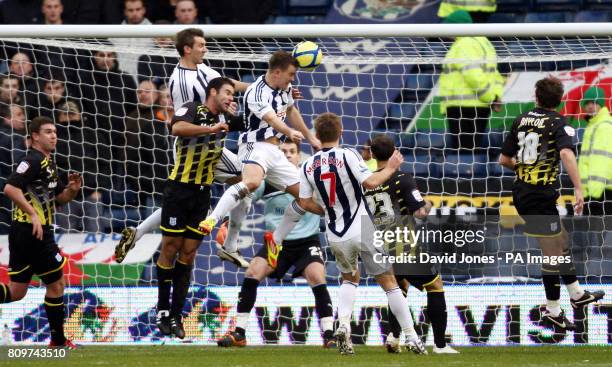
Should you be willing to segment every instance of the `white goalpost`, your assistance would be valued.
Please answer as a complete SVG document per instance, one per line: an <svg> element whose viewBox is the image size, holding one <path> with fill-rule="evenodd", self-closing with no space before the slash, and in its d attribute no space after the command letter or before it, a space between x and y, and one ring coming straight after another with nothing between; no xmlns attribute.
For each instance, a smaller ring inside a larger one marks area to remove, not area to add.
<svg viewBox="0 0 612 367"><path fill-rule="evenodd" d="M205 62L223 75L249 83L265 72L270 54L280 48L289 51L302 40L318 42L324 53L322 64L312 71L299 70L294 84L305 97L296 103L309 126L318 114L331 111L343 117L342 144L361 150L374 135L390 135L406 159L402 169L414 175L422 194L433 203L432 216L445 225L487 230L484 242L459 248L459 253L504 257L506 253L539 254L537 244L524 236L512 202L511 188L514 174L496 164L503 139L515 117L533 107L535 81L549 75L562 80L565 90L561 111L578 131L575 144L579 145L586 125L580 105L583 92L593 85L606 90L608 107L612 90L612 23L543 24L243 25L201 25L208 44ZM56 240L69 261L66 269L67 335L81 343L156 343L162 339L155 325L156 284L155 261L161 235L158 231L144 236L122 264L114 262L113 251L122 228L139 223L160 206L162 187L172 163L172 139L166 127L173 113L166 83L179 57L170 38L185 27L172 25L149 26L91 25L0 25L0 112L6 123L0 131L0 183L4 182L25 152L25 133L16 120L20 108L28 119L43 114L56 120L59 142L55 157L62 174L75 170L84 174L84 191L75 202L56 211ZM582 320L582 327L571 336L559 337L538 323L539 308L544 299L539 265L495 263L441 267L449 313L447 333L454 345L542 344L552 341L562 344L609 344L612 340L612 306L590 306L587 312L575 311L573 320ZM456 37L487 36L495 48L497 67L505 80L501 111L492 113L485 131L477 135L481 150L458 151L441 108L437 82L446 62L445 56ZM235 308L244 271L217 259L214 232L199 248L184 314L188 341L208 345L234 326ZM262 282L247 333L248 344L321 344L313 296L304 281L287 279ZM572 252L580 279L612 294L612 236L605 226L586 233L573 217L571 182L562 170L558 209L570 232ZM0 325L7 324L16 343L41 343L47 339L48 325L42 304L44 288L33 288L23 301L0 305ZM353 342L379 345L388 332L386 299L372 278L363 278L353 314ZM242 226L239 249L246 258L253 257L263 242L263 203L254 206ZM3 196L0 205L0 281L7 281L8 237L11 203ZM408 296L418 331L432 344L432 332L424 307L427 295L412 289ZM327 278L332 299L336 303L339 274L332 254L327 250ZM237 150L236 134L230 134L227 147ZM216 184L212 191L216 201L225 188ZM50 93L52 85L61 87L62 95ZM149 100L139 95L144 88L152 94ZM563 291L562 307L571 310ZM302 145L303 154L312 154L310 146Z"/></svg>

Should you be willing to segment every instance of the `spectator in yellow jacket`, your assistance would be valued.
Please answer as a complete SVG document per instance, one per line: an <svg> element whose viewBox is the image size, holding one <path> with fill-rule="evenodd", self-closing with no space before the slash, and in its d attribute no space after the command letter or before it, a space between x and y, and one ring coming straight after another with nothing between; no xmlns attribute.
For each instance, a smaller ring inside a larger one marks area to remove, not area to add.
<svg viewBox="0 0 612 367"><path fill-rule="evenodd" d="M579 160L579 171L585 198L585 214L596 215L612 215L612 118L606 104L606 97L604 91L597 87L592 87L585 92L581 102L581 106L588 122L582 142Z"/></svg>
<svg viewBox="0 0 612 367"><path fill-rule="evenodd" d="M487 124L492 110L501 111L501 101L503 93L504 79L497 69L497 56L494 47L486 37L457 37L444 58L443 70L439 82L439 92L441 113L446 115L449 130L453 135L454 147L466 152L470 152L480 147ZM457 10L445 18L445 23L463 24L472 22L470 14L463 10Z"/></svg>

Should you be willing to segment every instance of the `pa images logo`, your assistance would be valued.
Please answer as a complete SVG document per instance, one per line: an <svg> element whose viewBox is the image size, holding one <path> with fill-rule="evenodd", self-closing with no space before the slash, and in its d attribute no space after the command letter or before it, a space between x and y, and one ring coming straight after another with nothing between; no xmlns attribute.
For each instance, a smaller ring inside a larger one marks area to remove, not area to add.
<svg viewBox="0 0 612 367"><path fill-rule="evenodd" d="M355 19L364 19L393 22L409 16L424 4L428 0L336 0L334 6L340 14Z"/></svg>

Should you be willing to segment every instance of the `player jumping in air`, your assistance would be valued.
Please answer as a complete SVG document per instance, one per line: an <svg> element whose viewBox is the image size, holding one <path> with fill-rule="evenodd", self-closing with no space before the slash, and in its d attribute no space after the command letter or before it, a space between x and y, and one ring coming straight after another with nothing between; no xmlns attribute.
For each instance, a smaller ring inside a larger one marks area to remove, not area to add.
<svg viewBox="0 0 612 367"><path fill-rule="evenodd" d="M202 62L207 51L205 38L201 29L189 28L177 33L175 45L180 57L179 63L175 68L170 78L169 85L174 111L178 111L186 102L197 102L204 103L207 97L206 90L208 83L212 80L222 75ZM123 229L122 237L115 250L115 258L118 263L122 262L129 251L134 248L137 241L145 234L159 228L161 221L161 208L155 211L136 228L130 227ZM215 169L215 182L233 184L240 180L239 163L235 154L225 147L221 157ZM228 247L219 251L218 255L224 260L230 261L241 267L248 267L248 262L238 253L237 249ZM250 207L250 201L247 197L236 209L236 212L245 211ZM249 84L233 80L236 91L244 92ZM232 223L240 227L242 216L231 213ZM237 106L235 102L229 108L230 114L235 114Z"/></svg>
<svg viewBox="0 0 612 367"><path fill-rule="evenodd" d="M499 163L504 166L515 171L517 176L513 188L513 199L515 207L526 223L525 234L537 238L544 256L570 256L567 233L563 227L556 206L556 202L559 196L558 187L559 160L561 160L574 186L575 206L575 214L581 214L584 202L572 139L576 131L566 123L566 119L556 111L561 102L564 93L563 86L558 79L546 78L538 81L535 86L536 107L516 118L504 142ZM583 290L578 281L574 264L565 262L557 265L542 264L542 278L546 295L546 309L542 315L543 321L556 328L567 330L575 330L575 325L567 319L560 306L560 278L567 287L572 308L583 307L604 297L604 292Z"/></svg>
<svg viewBox="0 0 612 367"><path fill-rule="evenodd" d="M283 136L299 144L306 137L316 151L320 146L320 142L308 129L298 109L294 104L291 84L295 79L298 63L287 51L276 51L270 58L267 72L249 86L244 97L246 130L240 135L238 157L242 164L242 181L232 186L224 192L213 212L200 224L200 230L206 234L210 234L217 223L243 199L258 188L265 177L267 182L278 189L288 193L297 199L299 188L299 174L297 168L287 160L278 147ZM270 265L275 268L281 242L305 213L297 201L293 201L285 210L283 219L274 232L266 234L265 240L269 253ZM289 121L293 128L286 125L285 120Z"/></svg>

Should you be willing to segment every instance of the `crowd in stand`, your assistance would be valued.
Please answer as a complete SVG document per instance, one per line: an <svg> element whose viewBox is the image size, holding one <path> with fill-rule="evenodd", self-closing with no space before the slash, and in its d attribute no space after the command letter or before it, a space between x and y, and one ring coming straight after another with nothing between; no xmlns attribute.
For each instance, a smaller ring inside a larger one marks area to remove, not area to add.
<svg viewBox="0 0 612 367"><path fill-rule="evenodd" d="M65 207L58 209L57 223L60 228L90 231L110 231L113 226L124 227L126 219L135 221L147 215L146 210L159 203L163 184L171 158L171 142L166 125L171 119L173 112L166 82L179 58L150 55L121 54L105 49L91 51L75 48L3 42L1 51L5 62L0 68L0 181L2 185L26 151L26 121L41 115L53 118L57 124L58 140L55 157L62 177L73 171L83 173L84 185L82 196ZM5 23L121 23L120 12L112 11L119 6L125 7L123 24L151 24L144 2L139 0L117 1L68 1L64 0L24 1L5 0L0 3L0 19ZM195 1L150 1L146 4L154 10L151 15L158 24L178 23L193 24L200 22ZM151 39L112 39L104 42L107 46L124 49L153 47L174 48L170 38ZM10 222L10 201L0 196L0 232L5 233ZM161 17L174 13L177 19L165 19Z"/></svg>

